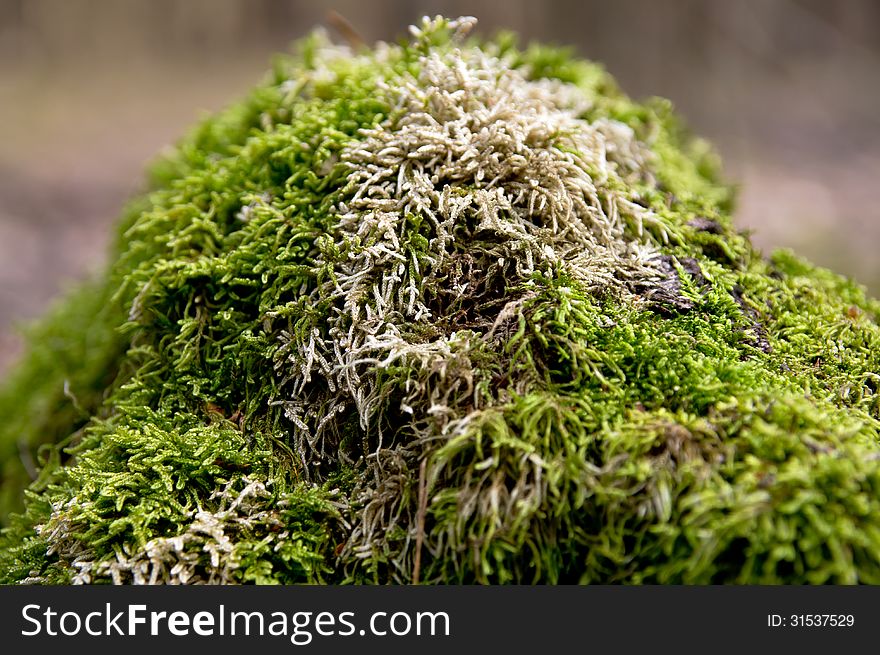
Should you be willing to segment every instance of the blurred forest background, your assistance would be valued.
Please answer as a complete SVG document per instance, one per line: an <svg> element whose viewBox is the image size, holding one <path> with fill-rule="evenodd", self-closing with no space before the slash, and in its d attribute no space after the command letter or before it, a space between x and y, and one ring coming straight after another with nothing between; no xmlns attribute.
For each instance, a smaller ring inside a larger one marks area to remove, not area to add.
<svg viewBox="0 0 880 655"><path fill-rule="evenodd" d="M525 38L572 45L580 55L602 61L631 96L661 95L672 99L694 130L714 142L722 154L729 179L741 187L737 218L761 247L791 246L817 262L854 276L880 295L880 67L880 2L869 0L683 0L663 2L655 0L334 0L0 0L0 372L20 349L12 324L37 316L66 285L100 269L114 221L126 199L140 189L144 164L175 140L205 111L216 110L245 93L262 75L272 54L325 20L329 9L343 14L367 41L394 39L423 14L475 15L484 34L509 27Z"/></svg>

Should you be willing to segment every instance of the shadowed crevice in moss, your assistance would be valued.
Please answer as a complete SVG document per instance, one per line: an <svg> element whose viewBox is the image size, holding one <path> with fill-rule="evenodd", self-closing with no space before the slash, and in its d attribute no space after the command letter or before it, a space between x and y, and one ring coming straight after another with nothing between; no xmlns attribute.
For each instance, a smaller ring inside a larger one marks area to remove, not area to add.
<svg viewBox="0 0 880 655"><path fill-rule="evenodd" d="M469 38L474 21L437 19L413 28L411 41L354 53L316 33L292 56L279 57L265 82L240 103L205 121L151 169L151 190L125 213L109 272L36 326L28 355L1 393L4 521L0 576L4 582L163 583L428 582L880 583L880 327L880 306L857 285L781 251L765 259L731 223L732 196L709 146L685 132L667 101L633 102L599 66L541 46L520 49L512 37ZM41 469L22 506L18 497L29 480L21 447Z"/></svg>

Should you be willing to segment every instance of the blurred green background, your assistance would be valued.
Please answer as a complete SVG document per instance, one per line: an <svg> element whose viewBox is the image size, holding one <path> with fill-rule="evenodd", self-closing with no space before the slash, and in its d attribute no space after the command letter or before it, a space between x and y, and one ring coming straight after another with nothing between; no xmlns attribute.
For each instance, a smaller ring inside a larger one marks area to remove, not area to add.
<svg viewBox="0 0 880 655"><path fill-rule="evenodd" d="M729 2L724 0L544 0L470 1L382 0L251 0L0 0L0 372L21 348L13 324L37 316L64 286L100 268L112 225L126 198L139 191L144 164L184 132L202 112L218 109L247 91L260 77L272 55L337 11L368 41L395 38L423 14L475 15L484 34L508 27L531 39L571 45L583 56L602 61L632 96L662 95L671 98L696 132L711 139L721 152L729 179L741 186L738 219L761 247L791 246L817 262L854 276L880 295L880 201L880 3L869 0L778 0Z"/></svg>

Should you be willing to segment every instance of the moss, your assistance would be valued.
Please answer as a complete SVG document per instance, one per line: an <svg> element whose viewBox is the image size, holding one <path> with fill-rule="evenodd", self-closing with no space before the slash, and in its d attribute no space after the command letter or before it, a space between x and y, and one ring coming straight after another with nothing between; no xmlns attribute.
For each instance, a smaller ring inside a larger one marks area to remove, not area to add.
<svg viewBox="0 0 880 655"><path fill-rule="evenodd" d="M402 582L880 583L880 305L855 284L783 251L764 258L730 220L733 197L710 147L687 134L667 101L632 102L601 67L544 45L520 49L512 36L466 40L472 21L435 19L414 28L412 41L354 53L317 33L302 43L297 54L278 58L264 83L238 104L205 121L150 170L150 191L125 211L107 274L67 298L32 331L28 353L0 393L4 533L0 577L5 582L176 582L187 583Z"/></svg>

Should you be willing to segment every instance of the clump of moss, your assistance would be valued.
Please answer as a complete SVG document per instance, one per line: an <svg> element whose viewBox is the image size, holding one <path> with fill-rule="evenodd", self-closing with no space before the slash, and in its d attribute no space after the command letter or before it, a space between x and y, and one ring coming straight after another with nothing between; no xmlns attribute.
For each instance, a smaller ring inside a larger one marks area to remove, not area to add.
<svg viewBox="0 0 880 655"><path fill-rule="evenodd" d="M765 259L730 222L731 198L710 148L684 131L666 101L633 102L598 65L543 46L520 49L513 38L468 39L473 19L437 19L412 29L411 41L360 51L333 45L319 32L302 43L296 56L279 58L266 82L239 104L207 120L152 169L151 192L126 211L108 274L64 303L33 332L29 353L0 396L4 528L0 578L6 582L433 582L879 583L880 571L880 305L855 284L782 251ZM29 472L35 479L16 506Z"/></svg>

